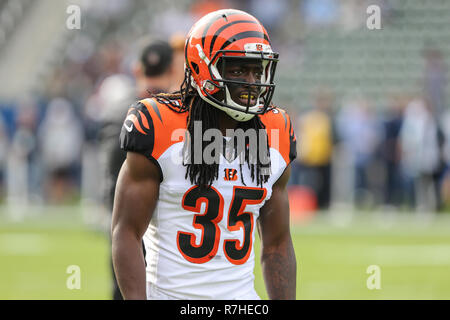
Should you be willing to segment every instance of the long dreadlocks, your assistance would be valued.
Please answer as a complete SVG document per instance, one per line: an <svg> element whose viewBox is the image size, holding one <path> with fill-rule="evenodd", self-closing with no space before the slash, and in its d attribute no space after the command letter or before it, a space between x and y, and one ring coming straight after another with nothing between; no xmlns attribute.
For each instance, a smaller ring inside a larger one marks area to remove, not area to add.
<svg viewBox="0 0 450 320"><path fill-rule="evenodd" d="M217 108L211 106L199 96L196 90L191 86L190 75L190 71L188 70L179 91L172 93L163 93L152 96L160 102L162 102L174 111L180 113L189 112L187 119L187 129L191 138L189 142L186 138L183 150L185 155L184 159L193 159L194 151L194 142L196 138L202 140L202 153L207 144L202 138L206 130L215 128L219 128L219 117L228 116ZM198 185L202 188L209 188L218 177L219 163L205 164L202 156L202 163L197 164L190 161L182 164L187 167L185 178L189 178L192 184ZM270 160L268 164L263 164L259 156L259 152L255 163L250 161L249 142L249 137L246 135L244 156L251 173L251 179L261 186L269 180ZM247 122L239 122L237 129L241 129L245 132L249 129L253 129L257 132L265 132L265 126L257 115ZM260 146L260 139L265 139L267 152L266 156L270 158L269 145L267 132L262 137L257 133L257 146ZM195 137L194 132L194 123L198 121L202 122L202 137ZM243 177L242 162L240 162L240 175L242 183L246 185ZM235 155L236 153L236 143L233 143ZM181 99L181 103L177 102Z"/></svg>

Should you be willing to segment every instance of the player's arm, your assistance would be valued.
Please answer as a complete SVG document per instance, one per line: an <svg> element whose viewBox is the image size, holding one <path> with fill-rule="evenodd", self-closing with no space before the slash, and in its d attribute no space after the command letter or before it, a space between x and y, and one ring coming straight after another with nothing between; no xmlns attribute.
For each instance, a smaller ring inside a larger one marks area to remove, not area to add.
<svg viewBox="0 0 450 320"><path fill-rule="evenodd" d="M138 153L128 152L127 158L122 167L117 182L113 212L112 223L112 256L114 268L118 283L124 299L146 299L146 286L145 265L142 247L142 238L147 228L152 216L153 211L156 205L159 193L160 177L159 172L156 166L144 156Z"/></svg>
<svg viewBox="0 0 450 320"><path fill-rule="evenodd" d="M258 226L261 239L261 264L267 292L270 299L287 299L294 300L296 297L296 261L295 254L290 233L289 220L289 204L287 190L287 185L290 174L290 165L286 170L272 188L272 196L260 210L260 216L258 220Z"/></svg>

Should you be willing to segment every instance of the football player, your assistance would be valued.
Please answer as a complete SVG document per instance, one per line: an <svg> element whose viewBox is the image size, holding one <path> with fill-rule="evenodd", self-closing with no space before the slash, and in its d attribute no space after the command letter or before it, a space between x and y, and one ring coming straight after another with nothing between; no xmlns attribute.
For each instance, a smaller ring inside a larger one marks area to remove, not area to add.
<svg viewBox="0 0 450 320"><path fill-rule="evenodd" d="M296 142L290 118L285 111L272 105L271 101L275 87L274 74L279 55L272 50L267 32L257 19L243 11L227 9L213 12L203 17L192 27L185 44L185 78L180 91L172 94L161 94L139 101L130 108L124 122L120 138L121 147L127 151L127 159L122 167L117 184L112 223L112 251L115 271L123 297L130 299L260 299L254 288L254 254L253 245L256 229L261 237L261 263L268 296L272 299L296 299L296 261L289 228L289 206L286 186L289 178L291 161L295 158ZM202 157L209 145L205 135L208 129L220 130L225 141L230 141L230 130L247 132L250 128L267 134L257 135L258 148L267 150L251 156L248 135L242 157L236 151L225 157L225 152L214 154L220 160L210 163ZM144 242L146 255L142 253L141 238Z"/></svg>

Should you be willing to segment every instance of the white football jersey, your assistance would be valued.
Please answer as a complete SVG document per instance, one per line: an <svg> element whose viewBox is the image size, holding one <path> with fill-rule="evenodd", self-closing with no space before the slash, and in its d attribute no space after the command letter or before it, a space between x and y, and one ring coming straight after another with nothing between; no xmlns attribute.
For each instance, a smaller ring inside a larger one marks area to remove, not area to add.
<svg viewBox="0 0 450 320"><path fill-rule="evenodd" d="M275 108L260 116L268 131L271 163L271 172L268 182L258 186L251 178L250 171L247 163L239 165L239 157L229 161L221 155L218 177L209 189L202 189L185 178L186 168L183 164L183 150L187 116L188 112L178 113L165 104L152 99L145 99L132 106L129 111L121 135L121 146L124 150L141 153L158 166L162 177L159 198L150 223L144 237L148 299L258 299L254 287L254 254L253 245L255 238L256 222L259 216L259 210L271 196L272 186L282 174L287 166L295 157L295 137L289 117L282 109Z"/></svg>

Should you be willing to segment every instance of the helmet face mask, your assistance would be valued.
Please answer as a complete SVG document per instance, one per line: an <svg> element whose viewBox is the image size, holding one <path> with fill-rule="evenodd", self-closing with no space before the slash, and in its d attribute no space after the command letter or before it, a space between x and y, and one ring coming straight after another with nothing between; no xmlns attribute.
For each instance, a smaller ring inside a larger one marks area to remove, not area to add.
<svg viewBox="0 0 450 320"><path fill-rule="evenodd" d="M269 106L274 92L275 86L273 79L277 62L276 54L272 53L260 53L238 52L247 56L242 56L228 55L238 53L235 51L230 52L221 52L217 53L221 55L214 66L211 62L209 69L215 68L219 70L220 78L212 77L207 83L222 85L216 86L225 92L225 97L220 101L213 101L224 107L254 115L264 113ZM248 82L243 79L230 79L225 76L226 70L229 65L233 65L234 62L243 65L244 67L248 64L259 64L262 70L261 74L261 78L254 82ZM233 87L239 87L247 92L247 100L244 104L234 100L230 92ZM254 95L256 101L252 103L250 97ZM254 57L255 53L259 57ZM212 76L216 73L211 72ZM215 98L207 96L211 99Z"/></svg>
<svg viewBox="0 0 450 320"><path fill-rule="evenodd" d="M274 76L278 59L278 54L272 51L265 28L253 17L242 11L228 9L230 10L220 10L207 15L196 24L191 31L186 42L186 68L190 68L191 83L197 90L201 98L210 104L222 110L235 120L242 121L248 121L256 115L265 113L271 102L275 88ZM260 78L252 82L248 82L238 77L227 78L225 74L228 66L233 64L252 65L259 64L262 70ZM246 97L246 101L234 98L232 93L238 86ZM242 34L251 34L246 39ZM221 32L228 31L227 35L222 35ZM213 35L208 37L210 30ZM228 33L233 36L227 38ZM212 39L210 43L206 40ZM252 28L257 31L250 30Z"/></svg>

